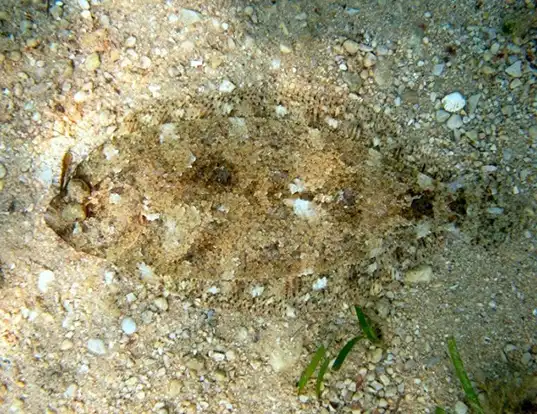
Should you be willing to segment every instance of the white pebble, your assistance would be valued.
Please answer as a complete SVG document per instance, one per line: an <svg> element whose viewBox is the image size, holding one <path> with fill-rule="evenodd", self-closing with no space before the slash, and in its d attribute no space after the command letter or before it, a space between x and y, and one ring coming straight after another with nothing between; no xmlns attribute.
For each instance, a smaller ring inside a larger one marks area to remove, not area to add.
<svg viewBox="0 0 537 414"><path fill-rule="evenodd" d="M202 15L199 13L193 10L187 9L182 9L180 13L180 19L182 23L186 26L187 26L200 22L202 19Z"/></svg>
<svg viewBox="0 0 537 414"><path fill-rule="evenodd" d="M441 76L445 67L445 64L441 63L443 64L437 64L433 67L433 71L432 72L434 76Z"/></svg>
<svg viewBox="0 0 537 414"><path fill-rule="evenodd" d="M138 263L137 267L139 271L142 280L146 281L151 280L155 277L154 273L152 268L143 262L142 263Z"/></svg>
<svg viewBox="0 0 537 414"><path fill-rule="evenodd" d="M317 291L318 290L322 290L326 288L327 284L327 278L325 277L324 277L317 279L312 286L313 290Z"/></svg>
<svg viewBox="0 0 537 414"><path fill-rule="evenodd" d="M123 319L121 323L121 327L124 333L128 335L131 335L136 332L137 326L135 322L132 318L128 317L127 317Z"/></svg>
<svg viewBox="0 0 537 414"><path fill-rule="evenodd" d="M38 284L38 290L43 293L47 293L49 285L54 281L55 277L54 273L53 272L49 270L44 270L46 271L42 271L39 275Z"/></svg>
<svg viewBox="0 0 537 414"><path fill-rule="evenodd" d="M251 293L252 297L257 297L261 296L264 291L264 286L256 286L252 288Z"/></svg>
<svg viewBox="0 0 537 414"><path fill-rule="evenodd" d="M150 58L146 56L142 56L140 60L140 67L143 69L148 69L151 67L152 63L151 59Z"/></svg>
<svg viewBox="0 0 537 414"><path fill-rule="evenodd" d="M442 103L445 110L452 113L457 112L463 109L466 104L465 98L458 92L454 92L442 98Z"/></svg>
<svg viewBox="0 0 537 414"><path fill-rule="evenodd" d="M100 339L89 339L87 343L87 347L90 352L96 355L102 355L106 354L106 348L104 342Z"/></svg>
<svg viewBox="0 0 537 414"><path fill-rule="evenodd" d="M88 10L90 9L90 5L88 1L86 0L78 0L78 3L80 7L84 10Z"/></svg>
<svg viewBox="0 0 537 414"><path fill-rule="evenodd" d="M232 82L226 79L220 84L219 89L219 91L223 93L229 93L233 91L236 87Z"/></svg>
<svg viewBox="0 0 537 414"><path fill-rule="evenodd" d="M87 100L87 96L86 92L82 91L77 91L79 92L76 92L73 98L76 104L77 103L81 103Z"/></svg>
<svg viewBox="0 0 537 414"><path fill-rule="evenodd" d="M307 200L295 199L293 202L293 210L296 215L303 218L311 218L316 216L316 212L313 203Z"/></svg>
<svg viewBox="0 0 537 414"><path fill-rule="evenodd" d="M137 39L136 37L132 36L130 36L125 42L125 47L130 48L134 47L136 43Z"/></svg>
<svg viewBox="0 0 537 414"><path fill-rule="evenodd" d="M289 46L284 44L280 44L279 48L281 53L286 54L290 54L292 52L292 48Z"/></svg>

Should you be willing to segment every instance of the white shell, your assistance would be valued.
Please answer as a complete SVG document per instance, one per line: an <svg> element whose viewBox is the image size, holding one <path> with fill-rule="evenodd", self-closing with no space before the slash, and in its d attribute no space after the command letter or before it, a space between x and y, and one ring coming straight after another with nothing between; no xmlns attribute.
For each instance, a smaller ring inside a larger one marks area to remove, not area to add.
<svg viewBox="0 0 537 414"><path fill-rule="evenodd" d="M465 98L458 92L454 92L442 98L442 103L445 110L452 113L457 112L463 109L466 104Z"/></svg>

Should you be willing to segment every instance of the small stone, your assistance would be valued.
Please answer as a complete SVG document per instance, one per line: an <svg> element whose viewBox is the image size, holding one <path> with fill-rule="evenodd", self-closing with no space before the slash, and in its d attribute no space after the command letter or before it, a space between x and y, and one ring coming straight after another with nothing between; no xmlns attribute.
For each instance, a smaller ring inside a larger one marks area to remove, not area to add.
<svg viewBox="0 0 537 414"><path fill-rule="evenodd" d="M359 44L356 42L352 40L348 39L349 40L345 40L343 44L343 47L347 53L351 55L355 55L359 50Z"/></svg>
<svg viewBox="0 0 537 414"><path fill-rule="evenodd" d="M168 391L167 393L168 397L172 398L177 397L180 393L183 385L181 381L177 379L172 379L168 384Z"/></svg>
<svg viewBox="0 0 537 414"><path fill-rule="evenodd" d="M515 89L523 85L521 80L517 78L518 79L514 79L510 84L510 89Z"/></svg>
<svg viewBox="0 0 537 414"><path fill-rule="evenodd" d="M135 322L132 318L128 317L127 317L123 319L121 323L121 327L123 331L126 335L131 335L136 332L137 327Z"/></svg>
<svg viewBox="0 0 537 414"><path fill-rule="evenodd" d="M89 351L95 355L102 355L106 354L106 348L104 342L100 339L89 339L87 343L87 347Z"/></svg>
<svg viewBox="0 0 537 414"><path fill-rule="evenodd" d="M140 60L140 67L145 70L149 69L151 67L152 63L151 59L150 58L146 56L142 56Z"/></svg>
<svg viewBox="0 0 537 414"><path fill-rule="evenodd" d="M375 65L377 61L377 57L372 53L370 52L366 54L363 64L364 64L364 67L369 68Z"/></svg>
<svg viewBox="0 0 537 414"><path fill-rule="evenodd" d="M93 71L99 68L101 63L98 53L92 53L86 58L85 65L86 69L90 71Z"/></svg>
<svg viewBox="0 0 537 414"><path fill-rule="evenodd" d="M90 9L90 5L88 1L86 0L78 0L78 3L80 7L84 10L88 10Z"/></svg>
<svg viewBox="0 0 537 414"><path fill-rule="evenodd" d="M456 114L453 114L448 120L446 125L449 129L454 130L459 128L462 127L463 123L463 121L460 115Z"/></svg>
<svg viewBox="0 0 537 414"><path fill-rule="evenodd" d="M227 79L225 79L220 85L219 87L219 91L223 93L231 93L236 87L232 82Z"/></svg>
<svg viewBox="0 0 537 414"><path fill-rule="evenodd" d="M433 71L432 72L434 76L441 76L441 75L443 72L445 65L445 64L441 63L443 64L437 64L433 67Z"/></svg>
<svg viewBox="0 0 537 414"><path fill-rule="evenodd" d="M478 103L481 97L481 94L475 94L471 96L470 96L468 100L468 108L469 114L474 114L477 108Z"/></svg>
<svg viewBox="0 0 537 414"><path fill-rule="evenodd" d="M422 173L418 173L417 180L418 185L419 185L422 190L433 190L434 188L434 183L432 177L429 176Z"/></svg>
<svg viewBox="0 0 537 414"><path fill-rule="evenodd" d="M60 345L60 350L62 351L66 351L73 348L73 343L71 340L67 339L65 339Z"/></svg>
<svg viewBox="0 0 537 414"><path fill-rule="evenodd" d="M53 272L49 270L44 270L39 274L38 283L38 290L42 293L46 293L48 290L50 284L55 280L55 276Z"/></svg>
<svg viewBox="0 0 537 414"><path fill-rule="evenodd" d="M36 48L39 44L40 43L38 39L32 38L31 38L26 41L26 46L29 48Z"/></svg>
<svg viewBox="0 0 537 414"><path fill-rule="evenodd" d="M507 344L504 348L504 352L507 353L509 353L514 351L518 348L515 345L511 344Z"/></svg>
<svg viewBox="0 0 537 414"><path fill-rule="evenodd" d="M449 112L442 110L438 110L436 113L436 118L437 122L442 123L446 122L450 117L451 116Z"/></svg>
<svg viewBox="0 0 537 414"><path fill-rule="evenodd" d="M215 372L214 377L216 381L221 382L225 381L227 377L227 375L225 371L220 369L217 369Z"/></svg>
<svg viewBox="0 0 537 414"><path fill-rule="evenodd" d="M508 67L505 71L509 76L517 78L522 76L522 63L521 61L517 61Z"/></svg>
<svg viewBox="0 0 537 414"><path fill-rule="evenodd" d="M456 414L467 414L469 409L468 408L463 402L459 401L456 402L454 409Z"/></svg>
<svg viewBox="0 0 537 414"><path fill-rule="evenodd" d="M504 211L504 209L500 207L488 207L486 212L492 215L502 215Z"/></svg>
<svg viewBox="0 0 537 414"><path fill-rule="evenodd" d="M83 10L81 13L81 17L88 20L91 19L92 16L90 11L88 10Z"/></svg>
<svg viewBox="0 0 537 414"><path fill-rule="evenodd" d="M81 221L85 220L86 216L86 210L84 206L78 203L70 203L72 204L67 204L63 207L61 211L61 215L62 219L68 222L72 222Z"/></svg>
<svg viewBox="0 0 537 414"><path fill-rule="evenodd" d="M285 54L289 54L292 53L292 48L287 45L283 44L280 44L279 48L281 53Z"/></svg>
<svg viewBox="0 0 537 414"><path fill-rule="evenodd" d="M153 303L160 311L164 312L168 310L168 303L167 299L163 297L159 297L154 300Z"/></svg>
<svg viewBox="0 0 537 414"><path fill-rule="evenodd" d="M87 197L90 195L91 191L88 185L81 179L75 178L70 180L67 186L66 196L69 201L79 203L81 204L85 202Z"/></svg>
<svg viewBox="0 0 537 414"><path fill-rule="evenodd" d="M466 104L465 98L458 92L454 92L448 95L447 95L442 99L442 103L445 110L452 113L457 112L463 109Z"/></svg>
<svg viewBox="0 0 537 414"><path fill-rule="evenodd" d="M477 141L478 137L478 131L476 130L468 130L470 131L466 131L465 135L473 142Z"/></svg>
<svg viewBox="0 0 537 414"><path fill-rule="evenodd" d="M427 265L422 265L417 267L406 272L405 277L405 282L412 284L417 283L427 283L432 280L433 274L432 267Z"/></svg>
<svg viewBox="0 0 537 414"><path fill-rule="evenodd" d="M8 56L10 60L11 60L14 62L19 62L22 58L22 54L18 51L11 51Z"/></svg>
<svg viewBox="0 0 537 414"><path fill-rule="evenodd" d="M537 126L531 126L528 131L530 138L535 139L537 139ZM2 178L1 176L0 178Z"/></svg>
<svg viewBox="0 0 537 414"><path fill-rule="evenodd" d="M77 91L73 97L74 102L77 103L82 103L86 101L88 96L86 92L82 91Z"/></svg>
<svg viewBox="0 0 537 414"><path fill-rule="evenodd" d="M130 48L134 47L137 41L137 38L133 36L131 36L127 38L125 42L125 47Z"/></svg>
<svg viewBox="0 0 537 414"><path fill-rule="evenodd" d="M0 179L2 179L6 177L7 173L7 169L4 164L0 163Z"/></svg>
<svg viewBox="0 0 537 414"><path fill-rule="evenodd" d="M531 353L527 352L526 352L522 355L521 362L522 364L527 366L528 365L529 365L532 359L532 357Z"/></svg>
<svg viewBox="0 0 537 414"><path fill-rule="evenodd" d="M375 364L379 363L382 359L383 355L383 351L382 348L375 348L370 354L370 359L369 357L370 362L374 363Z"/></svg>
<svg viewBox="0 0 537 414"><path fill-rule="evenodd" d="M186 9L183 8L180 13L179 19L181 23L185 25L185 26L189 26L199 22L202 21L202 15L194 10Z"/></svg>

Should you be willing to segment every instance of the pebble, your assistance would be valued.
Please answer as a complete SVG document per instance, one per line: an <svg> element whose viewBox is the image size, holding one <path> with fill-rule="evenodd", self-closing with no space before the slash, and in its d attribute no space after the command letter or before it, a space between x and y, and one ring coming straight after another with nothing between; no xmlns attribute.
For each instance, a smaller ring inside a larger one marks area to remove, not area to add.
<svg viewBox="0 0 537 414"><path fill-rule="evenodd" d="M522 81L520 79L516 78L510 84L510 89L515 89L521 86L522 86Z"/></svg>
<svg viewBox="0 0 537 414"><path fill-rule="evenodd" d="M462 401L457 401L457 403L455 405L454 410L456 414L467 414L469 409L468 408Z"/></svg>
<svg viewBox="0 0 537 414"><path fill-rule="evenodd" d="M433 71L432 72L434 76L441 76L441 75L443 72L445 65L445 64L441 63L443 64L437 64L433 67Z"/></svg>
<svg viewBox="0 0 537 414"><path fill-rule="evenodd" d="M159 297L154 300L153 303L159 310L164 312L168 310L168 308L169 308L167 299L163 297Z"/></svg>
<svg viewBox="0 0 537 414"><path fill-rule="evenodd" d="M231 93L236 87L232 82L226 79L220 84L219 89L219 91L223 93Z"/></svg>
<svg viewBox="0 0 537 414"><path fill-rule="evenodd" d="M78 0L78 3L80 7L84 10L88 10L90 9L90 5L88 1L86 0Z"/></svg>
<svg viewBox="0 0 537 414"><path fill-rule="evenodd" d="M371 352L370 357L370 362L374 363L375 364L379 363L382 359L383 355L383 351L382 348L376 348Z"/></svg>
<svg viewBox="0 0 537 414"><path fill-rule="evenodd" d="M48 290L50 284L55 280L55 276L53 272L49 270L44 270L39 274L38 283L38 290L42 293L46 293Z"/></svg>
<svg viewBox="0 0 537 414"><path fill-rule="evenodd" d="M529 365L532 359L532 355L528 352L526 352L522 355L521 362L524 365Z"/></svg>
<svg viewBox="0 0 537 414"><path fill-rule="evenodd" d="M511 65L507 68L506 68L505 72L512 77L513 77L517 78L522 76L522 63L521 61L517 61Z"/></svg>
<svg viewBox="0 0 537 414"><path fill-rule="evenodd" d="M93 71L99 68L101 63L100 60L98 53L93 53L86 58L85 65L86 69L90 71Z"/></svg>
<svg viewBox="0 0 537 414"><path fill-rule="evenodd" d="M74 102L77 103L82 103L86 101L88 96L86 92L82 91L77 91L73 97Z"/></svg>
<svg viewBox="0 0 537 414"><path fill-rule="evenodd" d="M150 58L146 56L142 56L140 60L140 67L143 69L148 69L151 67L152 63L151 59Z"/></svg>
<svg viewBox="0 0 537 414"><path fill-rule="evenodd" d="M106 348L104 343L101 339L97 339L93 338L93 339L88 340L87 345L88 350L95 355L102 355L106 354Z"/></svg>
<svg viewBox="0 0 537 414"><path fill-rule="evenodd" d="M73 348L73 344L74 345L72 341L68 339L65 339L60 345L60 350L65 351L66 351Z"/></svg>
<svg viewBox="0 0 537 414"><path fill-rule="evenodd" d="M477 106L481 97L481 94L475 94L471 96L470 96L468 100L468 108L469 114L474 114L477 108Z"/></svg>
<svg viewBox="0 0 537 414"><path fill-rule="evenodd" d="M7 173L7 169L4 164L0 163L0 179L2 179L6 177Z"/></svg>
<svg viewBox="0 0 537 414"><path fill-rule="evenodd" d="M436 118L437 122L442 123L446 122L450 117L451 116L449 112L442 110L438 110L436 113Z"/></svg>
<svg viewBox="0 0 537 414"><path fill-rule="evenodd" d="M179 379L174 379L168 382L168 389L167 396L171 398L177 397L180 393L182 388L182 383Z"/></svg>
<svg viewBox="0 0 537 414"><path fill-rule="evenodd" d="M281 53L286 54L290 54L292 52L292 48L287 45L283 44L280 44L279 48Z"/></svg>
<svg viewBox="0 0 537 414"><path fill-rule="evenodd" d="M432 267L427 265L422 265L417 267L406 272L405 277L405 282L413 284L414 283L426 283L431 282L433 275Z"/></svg>
<svg viewBox="0 0 537 414"><path fill-rule="evenodd" d="M537 126L534 126L530 127L528 132L531 139L537 139ZM0 170L1 172L1 168ZM0 178L2 178L1 176Z"/></svg>
<svg viewBox="0 0 537 414"><path fill-rule="evenodd" d="M183 8L180 13L179 20L180 22L186 26L189 26L199 22L202 20L202 15L199 13L193 10Z"/></svg>
<svg viewBox="0 0 537 414"><path fill-rule="evenodd" d="M463 121L460 115L456 114L453 114L448 120L446 125L449 129L454 130L459 128L462 127L463 123Z"/></svg>
<svg viewBox="0 0 537 414"><path fill-rule="evenodd" d="M13 51L9 53L9 59L15 62L19 62L22 58L22 54L18 51Z"/></svg>
<svg viewBox="0 0 537 414"><path fill-rule="evenodd" d="M463 109L466 104L466 101L462 94L458 92L454 92L447 95L442 99L442 104L445 110L452 113L457 112Z"/></svg>
<svg viewBox="0 0 537 414"><path fill-rule="evenodd" d="M137 38L133 36L131 36L127 38L125 42L125 47L130 48L134 47L137 41Z"/></svg>
<svg viewBox="0 0 537 414"><path fill-rule="evenodd" d="M137 327L135 322L132 318L128 317L127 317L123 319L121 323L121 327L124 333L128 335L131 335L136 332Z"/></svg>
<svg viewBox="0 0 537 414"><path fill-rule="evenodd" d="M359 47L360 47L358 43L352 40L349 39L345 41L344 40L343 47L348 54L353 55L354 55L359 51Z"/></svg>
<svg viewBox="0 0 537 414"><path fill-rule="evenodd" d="M368 53L367 53L364 59L364 67L369 68L375 65L377 61L377 56L370 52Z"/></svg>

